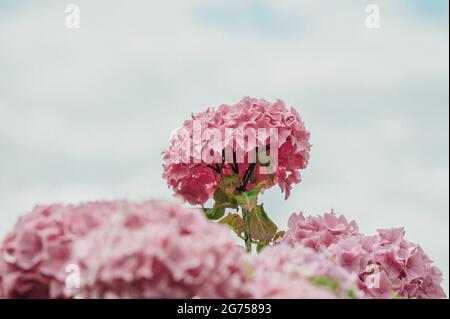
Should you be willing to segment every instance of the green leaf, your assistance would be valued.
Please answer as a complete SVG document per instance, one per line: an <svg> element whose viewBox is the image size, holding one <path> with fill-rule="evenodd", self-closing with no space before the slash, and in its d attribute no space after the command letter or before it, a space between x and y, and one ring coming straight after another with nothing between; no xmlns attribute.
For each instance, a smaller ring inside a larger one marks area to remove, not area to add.
<svg viewBox="0 0 450 319"><path fill-rule="evenodd" d="M253 278L255 274L255 270L254 266L248 263L244 263L244 267L246 276L249 280Z"/></svg>
<svg viewBox="0 0 450 319"><path fill-rule="evenodd" d="M214 193L213 197L216 202L219 203L223 203L228 201L228 196L222 189L218 187Z"/></svg>
<svg viewBox="0 0 450 319"><path fill-rule="evenodd" d="M397 292L393 292L392 295L392 299L401 299L401 297Z"/></svg>
<svg viewBox="0 0 450 319"><path fill-rule="evenodd" d="M212 220L216 220L222 218L225 213L225 208L221 207L217 207L219 208L203 208L203 210L207 218Z"/></svg>
<svg viewBox="0 0 450 319"><path fill-rule="evenodd" d="M263 180L259 182L254 188L254 189L258 195L260 193L261 189L263 189L268 182L267 180Z"/></svg>
<svg viewBox="0 0 450 319"><path fill-rule="evenodd" d="M228 214L228 215L221 219L218 223L225 224L229 226L237 235L239 235L244 231L245 227L244 222L240 215L236 214Z"/></svg>
<svg viewBox="0 0 450 319"><path fill-rule="evenodd" d="M234 174L230 175L223 175L221 180L219 184L219 187L225 194L229 195L233 195L235 191L238 187L242 185L242 181L239 175L240 174Z"/></svg>
<svg viewBox="0 0 450 319"><path fill-rule="evenodd" d="M248 211L251 211L256 207L257 203L257 191L254 189L251 190L238 195L233 196L236 200L238 205L244 209Z"/></svg>
<svg viewBox="0 0 450 319"><path fill-rule="evenodd" d="M237 208L237 203L234 197L232 196L227 195L221 188L217 188L213 196L215 201L214 208Z"/></svg>
<svg viewBox="0 0 450 319"><path fill-rule="evenodd" d="M285 231L278 231L275 235L274 234L273 241L277 241L276 240L283 237L285 233Z"/></svg>
<svg viewBox="0 0 450 319"><path fill-rule="evenodd" d="M353 289L349 289L348 291L347 289L347 298L351 299L355 299L357 298L356 294Z"/></svg>
<svg viewBox="0 0 450 319"><path fill-rule="evenodd" d="M251 212L249 220L250 220L250 234L253 239L268 242L273 238L276 233L277 227L273 222L267 215L263 208L263 205L257 205Z"/></svg>
<svg viewBox="0 0 450 319"><path fill-rule="evenodd" d="M257 244L256 249L258 253L265 247L268 246L268 243L263 241L259 241Z"/></svg>
<svg viewBox="0 0 450 319"><path fill-rule="evenodd" d="M325 276L318 276L320 277L315 277L311 279L311 282L316 285L326 287L332 290L332 291L336 291L339 289L339 285L340 286L338 281L331 279Z"/></svg>
<svg viewBox="0 0 450 319"><path fill-rule="evenodd" d="M237 195L233 195L238 205L244 209L248 211L252 211L257 205L257 197L261 190L262 189L264 188L268 181L267 180L263 180L258 183L254 188L246 192Z"/></svg>

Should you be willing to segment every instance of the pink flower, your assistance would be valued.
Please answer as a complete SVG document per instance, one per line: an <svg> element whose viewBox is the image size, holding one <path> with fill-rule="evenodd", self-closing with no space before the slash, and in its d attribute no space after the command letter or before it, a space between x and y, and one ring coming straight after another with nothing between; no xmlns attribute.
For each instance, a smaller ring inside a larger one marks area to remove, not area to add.
<svg viewBox="0 0 450 319"><path fill-rule="evenodd" d="M264 249L251 263L253 271L252 279L246 284L250 295L254 298L344 298L360 298L365 295L358 289L357 275L351 274L347 271L321 254L316 252L312 249L299 246L293 247L283 244Z"/></svg>
<svg viewBox="0 0 450 319"><path fill-rule="evenodd" d="M91 233L76 243L74 250L75 259L81 270L82 287L77 297L82 298L191 298L195 296L202 298L236 298L244 296L242 288L246 273L242 266L244 253L243 248L237 246L227 227L208 221L200 211L187 209L178 204L158 201L150 201L140 204L131 205L105 222L97 231Z"/></svg>
<svg viewBox="0 0 450 319"><path fill-rule="evenodd" d="M331 213L325 213L324 216L312 216L304 217L303 213L297 214L292 214L288 222L289 229L283 237L282 242L287 243L298 244L318 250L324 247L327 247L341 239L358 233L358 227L355 221L348 222L343 215L337 217L332 210Z"/></svg>
<svg viewBox="0 0 450 319"><path fill-rule="evenodd" d="M65 206L61 205L41 206L36 207L32 212L19 219L13 230L5 238L0 248L0 295L6 298L58 298L64 296L64 282L66 277L65 268L70 262L71 249L74 241L82 237L100 224L106 218L114 212L120 209L124 202L97 202L84 204L77 206Z"/></svg>
<svg viewBox="0 0 450 319"><path fill-rule="evenodd" d="M309 134L296 110L292 108L288 110L282 101L278 100L273 103L264 100L246 97L235 105L220 105L217 110L210 108L205 112L192 115L192 119L184 122L171 139L169 148L163 152L163 177L176 194L180 196L190 203L203 205L212 195L221 179L219 172L223 174L231 174L238 173L242 179L252 163L254 162L251 155L265 151L270 143L271 151L276 148L276 161L276 165L269 164L271 170L264 171L259 169L254 169L254 177L245 185L250 188L262 180L269 179L269 174L271 183L266 185L266 189L277 183L288 198L292 185L300 182L299 170L306 168L308 162L310 149ZM237 154L242 154L243 158L237 158L234 166L232 159L221 161L226 149L232 149ZM273 141L269 129L276 129L278 133ZM261 136L258 129L263 129L267 134ZM205 154L210 155L211 160L206 161Z"/></svg>
<svg viewBox="0 0 450 319"><path fill-rule="evenodd" d="M332 290L318 286L303 278L298 278L294 280L288 276L275 272L276 273L262 275L258 276L255 280L251 282L250 288L253 293L251 298L264 299L336 299L337 297Z"/></svg>
<svg viewBox="0 0 450 319"><path fill-rule="evenodd" d="M375 298L390 298L394 297L411 298L444 298L445 294L441 286L442 274L425 253L420 246L404 240L404 228L379 229L376 236L367 236L358 232L358 228L355 222L348 223L343 216L337 217L333 214L306 218L302 215L293 214L289 221L289 228L285 235L280 241L295 246L299 245L312 248L330 258L349 271L358 275L360 288L364 290L366 294Z"/></svg>
<svg viewBox="0 0 450 319"><path fill-rule="evenodd" d="M428 257L419 245L407 241L403 238L404 234L404 228L380 229L372 245L365 248L371 258L369 260L366 269L375 264L378 268L371 272L375 281L373 285L368 286L367 273L360 269L363 285L372 296L376 298L398 296L404 298L412 298L433 299L446 297L441 285L442 279L442 274L436 266L432 265L433 261Z"/></svg>

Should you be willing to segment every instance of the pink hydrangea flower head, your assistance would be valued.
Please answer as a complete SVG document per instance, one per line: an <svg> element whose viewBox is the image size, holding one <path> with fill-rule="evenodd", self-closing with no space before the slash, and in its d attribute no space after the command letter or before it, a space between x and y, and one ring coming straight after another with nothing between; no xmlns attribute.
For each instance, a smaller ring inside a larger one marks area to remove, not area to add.
<svg viewBox="0 0 450 319"><path fill-rule="evenodd" d="M361 264L360 271L361 286L371 295L376 298L388 298L392 297L429 299L444 298L446 296L441 286L442 278L442 273L435 265L419 245L409 242L404 239L404 228L378 229L378 235L370 237L368 240L366 236L359 236L360 245L367 257L367 264ZM338 242L332 249L332 251L343 251L342 247L343 243Z"/></svg>
<svg viewBox="0 0 450 319"><path fill-rule="evenodd" d="M369 296L376 298L444 298L445 294L441 286L442 278L442 273L433 263L420 246L404 240L404 228L379 229L377 235L369 236L359 233L355 222L348 223L344 216L337 217L333 214L324 214L324 216L305 217L301 214L292 214L288 224L289 228L285 235L280 241L294 246L310 247L326 256L359 277L359 287Z"/></svg>
<svg viewBox="0 0 450 319"><path fill-rule="evenodd" d="M253 273L252 280L248 282L247 287L250 295L255 298L351 298L360 298L365 296L358 288L357 276L349 272L337 264L328 259L321 254L309 248L300 246L293 247L285 244L265 248L257 257L252 260Z"/></svg>
<svg viewBox="0 0 450 319"><path fill-rule="evenodd" d="M77 242L74 249L74 257L81 270L82 286L76 297L85 298L190 298L195 296L202 298L238 298L244 296L242 286L247 274L242 266L244 253L242 248L236 245L227 227L209 221L197 210L184 208L179 204L160 201L149 201L143 203L131 205L121 214L117 214L108 220L98 229Z"/></svg>
<svg viewBox="0 0 450 319"><path fill-rule="evenodd" d="M93 202L74 206L57 205L43 206L38 206L30 213L20 218L14 228L6 237L0 247L0 286L3 296L9 298L59 298L65 295L64 281L66 277L65 268L70 262L71 251L73 242L88 233L102 223L104 219L120 208L122 202Z"/></svg>
<svg viewBox="0 0 450 319"><path fill-rule="evenodd" d="M299 170L306 168L309 158L310 145L309 140L309 133L305 128L300 116L294 108L286 108L284 102L279 100L273 103L265 100L246 97L234 105L221 105L217 109L211 108L204 112L192 115L192 119L185 121L182 126L171 138L169 148L163 152L163 177L176 194L192 204L203 204L211 197L221 179L220 173L225 174L239 174L243 180L246 170L253 164L258 166L247 186L250 188L261 181L270 178L271 182L267 184L266 188L277 184L288 198L293 184L300 182ZM263 170L255 161L259 154L269 149L270 156L276 157L276 161L268 162L271 169ZM235 152L236 158L230 158L231 150ZM275 137L271 132L276 131Z"/></svg>
<svg viewBox="0 0 450 319"><path fill-rule="evenodd" d="M317 251L321 250L328 247L333 243L337 242L340 238L344 238L358 233L358 226L355 221L348 222L343 215L336 216L332 210L330 213L326 213L322 216L311 216L305 217L303 213L298 214L294 213L289 219L288 224L289 228L281 240L283 243L300 244L305 247L309 247Z"/></svg>

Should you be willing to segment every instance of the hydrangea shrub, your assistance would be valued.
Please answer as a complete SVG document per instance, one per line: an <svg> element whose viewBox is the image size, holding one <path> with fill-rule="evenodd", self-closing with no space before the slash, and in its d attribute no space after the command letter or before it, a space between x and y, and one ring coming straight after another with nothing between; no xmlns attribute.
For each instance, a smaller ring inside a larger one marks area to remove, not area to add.
<svg viewBox="0 0 450 319"><path fill-rule="evenodd" d="M259 201L259 194L277 184L288 199L294 185L300 182L300 170L307 168L311 146L309 135L299 114L294 108L287 108L281 99L274 102L247 97L232 105L224 104L193 115L172 135L169 146L163 153L163 177L176 196L198 208L188 208L176 201L151 200L140 202L132 202L125 200L82 203L78 205L60 205L38 206L19 220L0 244L0 298L446 298L441 286L442 273L419 245L406 241L404 228L379 229L375 235L369 236L361 233L356 223L332 212L317 216L291 215L286 232L279 230ZM243 248L230 230L245 242Z"/></svg>
<svg viewBox="0 0 450 319"><path fill-rule="evenodd" d="M324 254L349 271L358 275L360 288L373 298L442 298L446 296L441 286L442 280L442 272L433 263L420 246L404 239L405 232L403 228L379 229L376 235L368 236L359 232L355 221L348 222L343 215L338 217L333 212L322 215L305 217L302 213L291 215L288 224L289 228L280 242L296 246L308 247Z"/></svg>

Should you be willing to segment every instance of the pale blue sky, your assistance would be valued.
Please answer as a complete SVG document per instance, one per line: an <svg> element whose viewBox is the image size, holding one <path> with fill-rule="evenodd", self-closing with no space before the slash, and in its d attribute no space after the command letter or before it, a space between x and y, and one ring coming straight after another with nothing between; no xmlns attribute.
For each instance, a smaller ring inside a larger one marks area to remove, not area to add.
<svg viewBox="0 0 450 319"><path fill-rule="evenodd" d="M448 118L448 0L353 1L299 0L273 1L202 0L165 2L159 1L0 1L0 235L4 235L18 217L38 203L75 202L94 199L172 197L162 178L160 151L166 147L170 132L192 113L223 103L234 103L245 95L272 99L279 98L298 109L311 133L313 146L310 165L287 202L276 188L264 194L267 211L282 226L292 212L323 213L331 208L359 222L362 232L373 233L377 227L405 226L408 240L420 243L445 274L447 292L449 275ZM64 27L66 3L78 3L81 10L81 30L69 30ZM364 24L367 3L380 4L382 29L368 30Z"/></svg>

